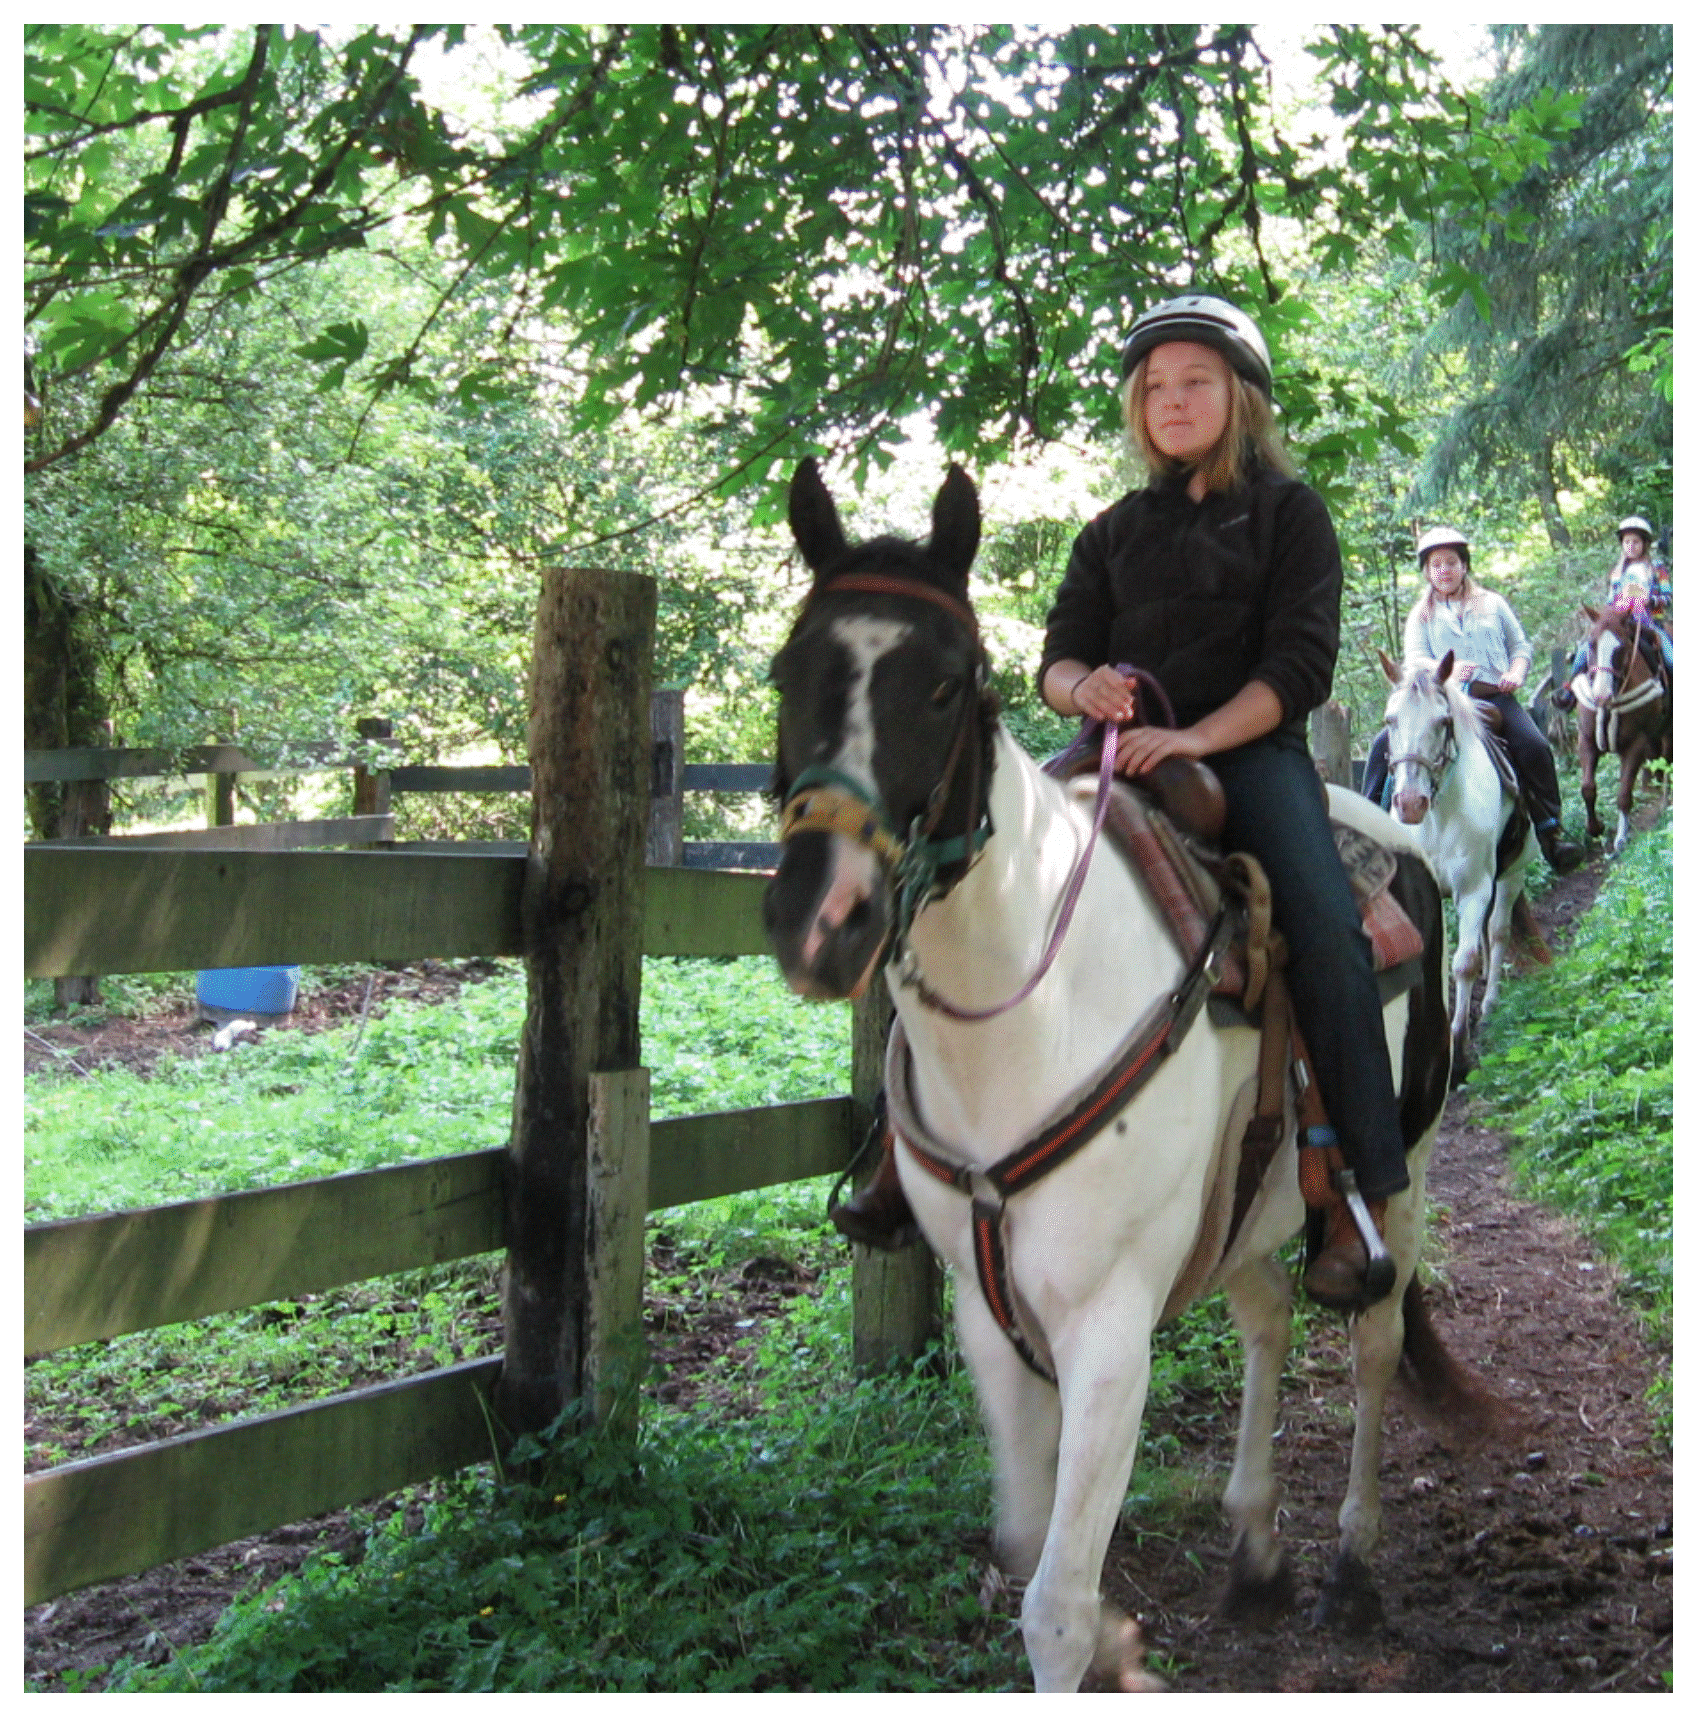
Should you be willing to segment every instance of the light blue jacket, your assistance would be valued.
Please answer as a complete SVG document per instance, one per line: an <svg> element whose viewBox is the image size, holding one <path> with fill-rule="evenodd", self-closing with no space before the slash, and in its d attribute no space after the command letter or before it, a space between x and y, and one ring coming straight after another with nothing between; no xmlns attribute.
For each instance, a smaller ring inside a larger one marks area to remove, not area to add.
<svg viewBox="0 0 1697 1718"><path fill-rule="evenodd" d="M1405 627L1404 658L1409 668L1433 668L1447 651L1453 650L1457 660L1475 663L1479 680L1495 684L1516 658L1523 658L1529 668L1532 655L1527 636L1509 604L1495 593L1474 587L1467 602L1434 600L1430 620L1424 619L1422 602L1410 614Z"/></svg>

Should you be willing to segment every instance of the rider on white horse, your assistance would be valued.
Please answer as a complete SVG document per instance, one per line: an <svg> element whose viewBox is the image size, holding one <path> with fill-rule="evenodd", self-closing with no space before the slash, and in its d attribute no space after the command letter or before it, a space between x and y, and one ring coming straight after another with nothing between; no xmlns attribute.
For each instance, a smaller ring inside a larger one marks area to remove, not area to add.
<svg viewBox="0 0 1697 1718"><path fill-rule="evenodd" d="M1119 737L1119 769L1140 776L1168 756L1206 758L1226 791L1225 846L1257 857L1272 883L1275 921L1287 940L1289 991L1338 1143L1376 1225L1382 1228L1386 1200L1409 1186L1402 1131L1370 949L1330 828L1324 791L1306 744L1305 717L1329 696L1338 644L1342 565L1333 525L1318 493L1297 480L1271 415L1271 357L1252 319L1218 297L1186 296L1158 305L1135 322L1122 355L1124 421L1152 481L1093 520L1079 535L1049 618L1037 685L1058 713L1119 724L1134 716L1134 686L1112 664L1134 664L1164 685L1178 725L1129 727ZM1342 1309L1368 1304L1367 1247L1341 1205L1303 1281L1313 1298ZM870 1187L838 1213L839 1228L876 1245L908 1216L888 1163Z"/></svg>
<svg viewBox="0 0 1697 1718"><path fill-rule="evenodd" d="M1584 858L1583 848L1561 840L1561 797L1554 759L1548 741L1515 697L1529 670L1532 651L1523 627L1505 598L1478 585L1471 575L1471 546L1463 533L1447 525L1429 528L1417 542L1418 563L1428 585L1406 621L1403 654L1405 672L1434 666L1448 651L1455 654L1455 674L1476 701L1493 707L1501 716L1501 732L1543 855L1558 875L1573 870ZM1370 747L1361 791L1378 803L1386 776L1387 733L1382 729Z"/></svg>

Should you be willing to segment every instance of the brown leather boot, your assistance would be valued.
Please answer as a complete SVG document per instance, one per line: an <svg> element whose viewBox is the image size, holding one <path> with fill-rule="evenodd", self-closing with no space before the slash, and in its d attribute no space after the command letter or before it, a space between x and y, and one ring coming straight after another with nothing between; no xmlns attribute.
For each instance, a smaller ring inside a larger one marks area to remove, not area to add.
<svg viewBox="0 0 1697 1718"><path fill-rule="evenodd" d="M848 1200L830 1208L829 1217L837 1229L850 1240L875 1249L895 1252L915 1243L920 1237L918 1226L901 1185L894 1155L894 1133L887 1129L883 1133L883 1146L873 1177Z"/></svg>
<svg viewBox="0 0 1697 1718"><path fill-rule="evenodd" d="M1584 847L1561 840L1559 825L1547 825L1536 831L1537 840L1544 857L1551 868L1557 875L1567 875L1583 863L1586 856Z"/></svg>
<svg viewBox="0 0 1697 1718"><path fill-rule="evenodd" d="M1384 1297L1390 1291L1388 1283L1373 1292L1369 1284L1367 1248L1345 1202L1341 1198L1327 1209L1325 1244L1304 1272L1303 1287L1311 1298L1330 1309L1347 1312L1358 1311ZM1387 1200L1369 1201L1368 1212L1375 1227L1383 1237Z"/></svg>

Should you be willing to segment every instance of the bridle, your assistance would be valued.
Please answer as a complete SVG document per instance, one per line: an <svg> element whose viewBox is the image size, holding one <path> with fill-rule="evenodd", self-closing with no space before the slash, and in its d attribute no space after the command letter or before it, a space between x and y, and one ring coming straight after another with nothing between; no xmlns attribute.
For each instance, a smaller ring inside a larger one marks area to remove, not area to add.
<svg viewBox="0 0 1697 1718"><path fill-rule="evenodd" d="M1111 724L1103 732L1098 791L1091 832L1069 875L1047 944L1033 973L1013 995L985 1009L962 1008L933 989L922 977L908 939L914 918L924 906L945 896L977 859L993 830L982 778L982 745L968 746L988 671L976 618L970 607L930 584L896 575L864 573L844 575L818 585L807 602L842 590L921 598L944 609L967 628L974 659L974 698L965 699L942 775L905 835L898 834L876 788L830 766L808 766L792 782L783 804L780 845L796 834L812 831L838 834L865 847L890 867L894 900L893 928L885 961L896 964L898 976L928 1007L958 1021L971 1022L994 1018L1028 998L1053 964L1069 927L1107 811L1116 753L1117 731ZM935 833L952 791L955 773L966 755L972 758L967 814L961 834L944 838Z"/></svg>
<svg viewBox="0 0 1697 1718"><path fill-rule="evenodd" d="M1426 771L1430 784L1430 797L1436 798L1442 778L1458 755L1454 715L1452 711L1445 715L1441 725L1442 743L1439 755L1436 760L1417 750L1391 756L1386 763L1387 772L1393 772L1400 766L1406 764L1417 766Z"/></svg>
<svg viewBox="0 0 1697 1718"><path fill-rule="evenodd" d="M904 945L907 931L920 907L946 894L979 856L992 831L984 777L984 747L974 743L988 672L976 616L967 604L923 580L869 572L845 574L819 583L809 597L800 619L819 598L844 591L922 599L942 609L966 629L973 659L972 687L964 698L941 775L906 831L899 831L877 788L829 765L808 765L788 786L781 813L780 844L803 832L838 834L871 850L891 870L896 906L893 952ZM963 764L966 768L966 813L959 833L943 837L938 831Z"/></svg>

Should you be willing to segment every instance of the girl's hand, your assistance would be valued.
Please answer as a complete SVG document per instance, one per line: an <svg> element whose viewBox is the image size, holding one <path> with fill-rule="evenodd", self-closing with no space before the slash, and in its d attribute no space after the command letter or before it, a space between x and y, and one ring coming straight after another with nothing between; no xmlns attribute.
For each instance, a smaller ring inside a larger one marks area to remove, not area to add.
<svg viewBox="0 0 1697 1718"><path fill-rule="evenodd" d="M1086 674L1071 688L1071 697L1080 714L1103 722L1126 722L1132 719L1135 707L1134 684L1123 677L1110 665L1102 665Z"/></svg>
<svg viewBox="0 0 1697 1718"><path fill-rule="evenodd" d="M1497 684L1499 692L1512 693L1519 690L1524 684L1526 670L1512 664L1498 678Z"/></svg>
<svg viewBox="0 0 1697 1718"><path fill-rule="evenodd" d="M1129 778L1144 774L1165 758L1172 756L1199 758L1206 756L1209 749L1204 737L1194 728L1173 729L1152 727L1141 727L1121 731L1118 736L1115 772Z"/></svg>

